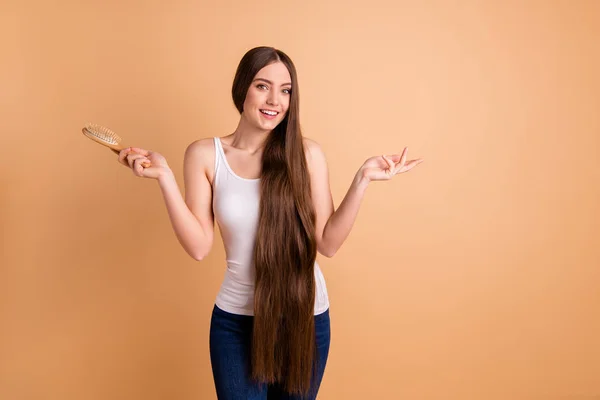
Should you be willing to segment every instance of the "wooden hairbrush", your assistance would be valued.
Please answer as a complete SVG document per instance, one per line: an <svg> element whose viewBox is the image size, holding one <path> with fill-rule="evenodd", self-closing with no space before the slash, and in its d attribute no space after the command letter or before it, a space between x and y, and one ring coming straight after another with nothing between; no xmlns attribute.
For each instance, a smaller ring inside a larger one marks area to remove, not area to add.
<svg viewBox="0 0 600 400"><path fill-rule="evenodd" d="M107 147L117 154L119 154L121 150L126 148L120 144L122 140L120 137L111 130L103 126L96 124L88 123L82 128L82 132L85 136L98 143ZM151 164L147 162L143 162L141 165L146 168L151 166Z"/></svg>

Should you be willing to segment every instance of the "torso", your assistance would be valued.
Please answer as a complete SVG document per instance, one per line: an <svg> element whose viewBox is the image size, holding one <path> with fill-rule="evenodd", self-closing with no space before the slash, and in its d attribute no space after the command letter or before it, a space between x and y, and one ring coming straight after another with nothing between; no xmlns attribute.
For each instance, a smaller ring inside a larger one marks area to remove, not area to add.
<svg viewBox="0 0 600 400"><path fill-rule="evenodd" d="M256 278L253 253L260 216L260 176L262 151L258 151L254 154L233 147L229 136L201 140L202 151L198 153L198 160L202 159L201 165L212 188L212 206L215 224L218 224L224 246L227 266L224 278L214 303L221 309L232 314L254 315L254 286ZM315 260L314 268L315 290L314 315L321 314L329 308L329 303L326 284L318 262ZM309 153L305 148L305 155L310 158ZM304 138L305 146L308 141Z"/></svg>

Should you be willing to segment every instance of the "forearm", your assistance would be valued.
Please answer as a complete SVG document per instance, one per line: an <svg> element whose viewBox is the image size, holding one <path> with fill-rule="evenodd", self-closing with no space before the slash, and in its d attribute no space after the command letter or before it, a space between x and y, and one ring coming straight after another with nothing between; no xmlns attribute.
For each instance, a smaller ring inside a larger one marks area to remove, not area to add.
<svg viewBox="0 0 600 400"><path fill-rule="evenodd" d="M326 249L326 253L331 257L338 251L348 236L352 228L358 214L359 208L369 183L369 180L362 175L362 170L359 170L356 175L346 195L337 210L331 216L325 226L322 238L323 244L323 248Z"/></svg>
<svg viewBox="0 0 600 400"><path fill-rule="evenodd" d="M197 260L201 260L208 251L211 245L209 236L205 232L200 222L191 211L185 202L172 172L168 171L158 179L159 184L166 206L171 223L178 240L188 254Z"/></svg>

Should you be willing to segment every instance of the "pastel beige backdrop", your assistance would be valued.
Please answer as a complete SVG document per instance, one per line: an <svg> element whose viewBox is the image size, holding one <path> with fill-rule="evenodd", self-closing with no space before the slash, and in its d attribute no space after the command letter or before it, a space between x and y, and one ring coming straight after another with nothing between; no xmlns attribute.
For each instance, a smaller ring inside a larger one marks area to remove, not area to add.
<svg viewBox="0 0 600 400"><path fill-rule="evenodd" d="M226 267L220 233L208 258L198 263L186 254L175 238L156 182L137 178L116 162L116 155L80 135L80 126L89 121L105 124L123 136L128 144L163 152L182 186L182 163L185 146L199 138L227 135L235 128L238 117L229 92L237 63L247 50L261 44L284 49L296 63L301 90L301 118L304 134L320 142L328 158L334 202L338 207L357 169L368 156L407 150L409 157L423 157L426 161L412 172L369 186L351 236L333 259L318 256L329 288L333 340L320 399L600 399L600 117L599 3L595 1L409 1L330 2L66 1L12 1L0 5L0 112L1 142L0 399L215 399L208 349L209 316Z"/></svg>

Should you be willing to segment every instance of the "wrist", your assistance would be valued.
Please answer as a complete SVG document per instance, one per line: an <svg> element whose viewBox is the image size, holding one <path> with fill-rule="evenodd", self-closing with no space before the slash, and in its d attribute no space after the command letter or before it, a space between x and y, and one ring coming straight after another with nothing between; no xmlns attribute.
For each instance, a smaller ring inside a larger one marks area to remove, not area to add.
<svg viewBox="0 0 600 400"><path fill-rule="evenodd" d="M362 167L357 173L355 176L354 183L356 186L362 189L366 189L367 188L370 182L370 180L366 175L365 171Z"/></svg>
<svg viewBox="0 0 600 400"><path fill-rule="evenodd" d="M158 175L157 179L159 183L163 183L174 178L174 174L170 168L166 167L167 168L162 168Z"/></svg>

